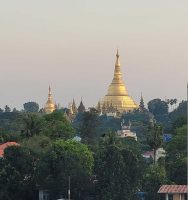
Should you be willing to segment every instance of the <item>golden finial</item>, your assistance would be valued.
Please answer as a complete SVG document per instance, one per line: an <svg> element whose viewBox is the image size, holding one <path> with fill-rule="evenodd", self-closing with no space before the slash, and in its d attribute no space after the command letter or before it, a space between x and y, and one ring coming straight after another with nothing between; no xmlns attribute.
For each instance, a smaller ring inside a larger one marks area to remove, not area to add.
<svg viewBox="0 0 188 200"><path fill-rule="evenodd" d="M117 50L116 57L116 61L115 65L118 66L120 66L119 55L118 48Z"/></svg>
<svg viewBox="0 0 188 200"><path fill-rule="evenodd" d="M72 104L75 104L75 101L73 96L73 100Z"/></svg>
<svg viewBox="0 0 188 200"><path fill-rule="evenodd" d="M116 57L119 58L119 53L117 48L117 50Z"/></svg>
<svg viewBox="0 0 188 200"><path fill-rule="evenodd" d="M51 88L49 84L49 94L51 94Z"/></svg>

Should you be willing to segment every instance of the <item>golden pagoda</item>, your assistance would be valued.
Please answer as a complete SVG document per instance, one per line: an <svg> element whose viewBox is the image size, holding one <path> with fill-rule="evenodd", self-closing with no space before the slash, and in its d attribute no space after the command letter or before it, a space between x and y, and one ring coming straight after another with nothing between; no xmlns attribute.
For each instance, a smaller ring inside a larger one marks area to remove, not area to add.
<svg viewBox="0 0 188 200"><path fill-rule="evenodd" d="M115 66L114 75L112 82L109 86L107 94L100 102L100 103L102 107L107 107L107 105L110 105L120 113L132 111L138 108L138 106L134 101L131 96L129 96L125 85L122 78L122 74L120 65L119 56L118 50L117 50ZM105 109L108 110L108 108Z"/></svg>
<svg viewBox="0 0 188 200"><path fill-rule="evenodd" d="M54 104L52 96L51 87L49 86L48 100L47 101L44 108L45 113L47 113L48 114L53 112L56 108L55 104Z"/></svg>

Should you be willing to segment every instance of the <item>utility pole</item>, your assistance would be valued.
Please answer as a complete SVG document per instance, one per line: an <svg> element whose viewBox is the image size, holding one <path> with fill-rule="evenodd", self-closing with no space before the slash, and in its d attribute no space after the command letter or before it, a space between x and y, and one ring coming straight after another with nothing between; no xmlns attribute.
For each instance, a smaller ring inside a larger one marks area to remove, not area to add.
<svg viewBox="0 0 188 200"><path fill-rule="evenodd" d="M68 200L70 200L70 175L69 177L69 183L68 196Z"/></svg>

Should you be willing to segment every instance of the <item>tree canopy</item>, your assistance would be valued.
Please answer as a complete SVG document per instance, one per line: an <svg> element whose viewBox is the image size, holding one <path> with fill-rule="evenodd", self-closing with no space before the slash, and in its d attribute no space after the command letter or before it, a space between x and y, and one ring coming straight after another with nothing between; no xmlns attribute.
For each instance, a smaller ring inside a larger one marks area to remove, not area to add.
<svg viewBox="0 0 188 200"><path fill-rule="evenodd" d="M19 111L15 109L11 110L0 110L0 143L14 141L18 142L21 146L13 146L5 149L4 157L0 157L0 199L10 200L21 199L38 200L38 190L43 189L48 191L52 199L62 198L67 197L68 185L68 179L70 175L71 187L71 198L80 200L87 199L113 200L120 199L136 199L136 195L139 191L147 192L147 199L158 200L157 192L161 184L186 184L187 156L187 112L187 101L182 101L177 108L172 111L168 111L168 103L158 99L154 99L148 103L150 112L146 109L125 113L120 117L114 117L105 115L101 115L93 108L86 112L78 113L75 119L64 114L66 108L57 110L50 114L42 112L35 112L23 110ZM121 124L122 120L127 124L131 122L131 131L136 132L138 140L136 141L130 138L117 138L116 131L122 129ZM144 152L152 150L156 151L159 147L163 147L166 151L166 156L157 160L154 164L151 159L143 158ZM171 136L171 140L167 142L163 142L163 132ZM76 133L81 137L81 142L74 141Z"/></svg>
<svg viewBox="0 0 188 200"><path fill-rule="evenodd" d="M168 114L168 106L167 102L163 101L160 99L154 99L148 102L148 108L150 112L156 116L157 115L161 115Z"/></svg>
<svg viewBox="0 0 188 200"><path fill-rule="evenodd" d="M44 115L45 125L43 131L46 135L53 139L59 139L57 138L68 139L73 138L75 132L72 126L68 120L67 120L62 112L57 111L47 115Z"/></svg>
<svg viewBox="0 0 188 200"><path fill-rule="evenodd" d="M63 140L58 140L52 144L52 147L46 153L41 160L38 167L38 182L41 187L47 189L50 193L52 198L59 198L60 196L67 197L68 185L68 178L70 175L71 181L71 198L79 198L79 195L82 195L83 189L85 184L88 184L90 177L92 173L93 163L94 162L92 154L86 145L70 140L65 141Z"/></svg>
<svg viewBox="0 0 188 200"><path fill-rule="evenodd" d="M138 188L140 183L140 179L142 175L142 159L139 153L134 150L131 146L127 146L122 143L122 140L118 140L111 132L105 136L104 141L101 145L96 155L96 164L95 171L97 178L96 188L97 190L96 194L98 199L103 200L111 199L115 200L124 199L126 200L133 199Z"/></svg>
<svg viewBox="0 0 188 200"><path fill-rule="evenodd" d="M166 150L166 168L168 173L169 179L177 184L186 184L187 182L187 125L183 125L183 126L179 128L176 130L176 134L168 144L167 143Z"/></svg>
<svg viewBox="0 0 188 200"><path fill-rule="evenodd" d="M24 103L23 106L25 111L28 112L38 112L39 110L39 104L35 102L26 102L28 103Z"/></svg>
<svg viewBox="0 0 188 200"><path fill-rule="evenodd" d="M0 160L0 199L9 200L17 199L22 200L29 199L27 200L32 200L37 198L38 194L37 187L36 189L35 175L34 177L37 160L34 154L29 149L17 146L13 146L6 148L4 154L4 158Z"/></svg>
<svg viewBox="0 0 188 200"><path fill-rule="evenodd" d="M147 143L154 152L154 164L156 161L156 152L159 147L161 147L161 146L163 142L163 129L159 124L153 123L155 124L151 124L148 128L148 132L147 130L146 137Z"/></svg>

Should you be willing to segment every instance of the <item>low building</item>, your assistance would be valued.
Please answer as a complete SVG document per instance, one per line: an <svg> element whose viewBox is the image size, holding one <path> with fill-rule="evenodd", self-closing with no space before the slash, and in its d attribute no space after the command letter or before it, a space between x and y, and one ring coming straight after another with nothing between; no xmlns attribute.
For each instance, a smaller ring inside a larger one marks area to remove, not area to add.
<svg viewBox="0 0 188 200"><path fill-rule="evenodd" d="M158 148L156 152L156 160L157 160L162 157L165 157L166 155L166 151L162 148Z"/></svg>
<svg viewBox="0 0 188 200"><path fill-rule="evenodd" d="M166 200L187 200L188 186L188 185L162 185L159 190L158 192L159 194L163 194L164 195L163 199Z"/></svg>
<svg viewBox="0 0 188 200"><path fill-rule="evenodd" d="M162 157L165 157L165 153L166 153L164 149L162 148L158 148L156 151L156 160L157 160ZM147 151L143 153L142 156L147 159L150 158L154 159L154 151Z"/></svg>
<svg viewBox="0 0 188 200"><path fill-rule="evenodd" d="M137 142L137 137L136 133L132 132L131 129L131 125L130 121L128 127L126 124L125 126L124 119L121 123L122 130L118 130L117 133L117 137L122 138L127 138L127 137L135 139Z"/></svg>

